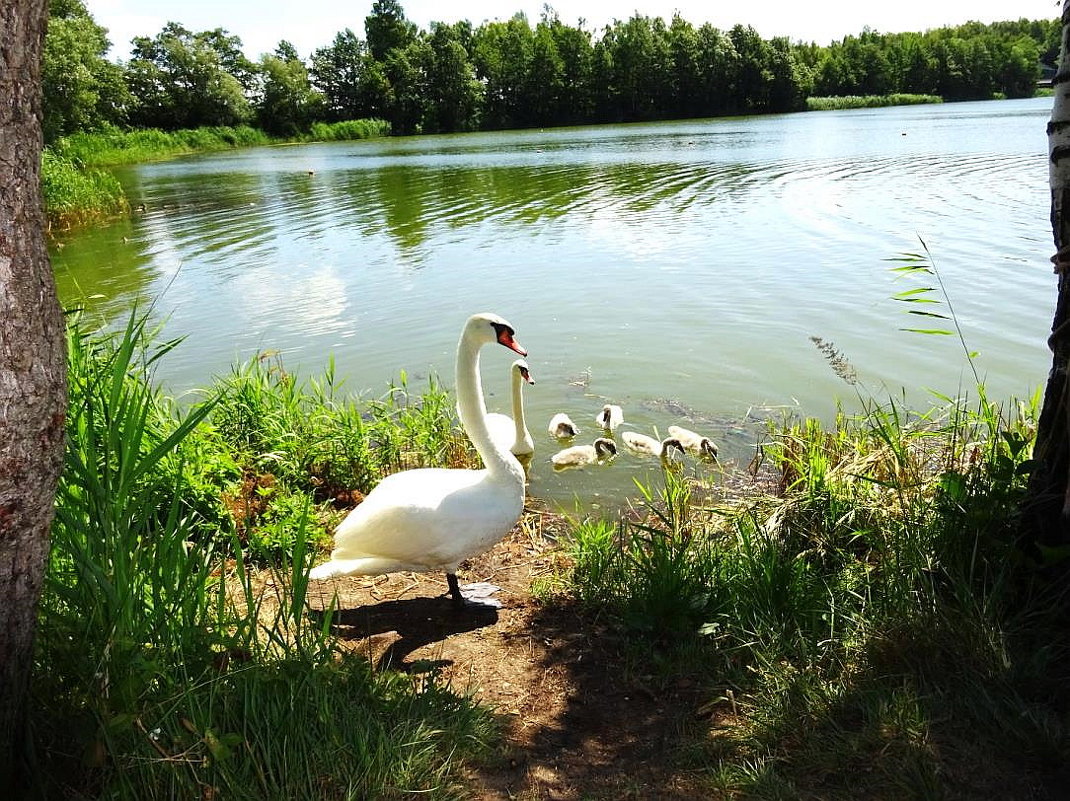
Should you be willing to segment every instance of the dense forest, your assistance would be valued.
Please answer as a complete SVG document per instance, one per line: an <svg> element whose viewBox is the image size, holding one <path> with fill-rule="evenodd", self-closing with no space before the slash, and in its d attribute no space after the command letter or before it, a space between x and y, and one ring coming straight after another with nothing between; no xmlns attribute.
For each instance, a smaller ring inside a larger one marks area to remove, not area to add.
<svg viewBox="0 0 1070 801"><path fill-rule="evenodd" d="M107 31L93 20L82 0L52 0L44 66L45 132L48 143L70 133L112 126L170 130L211 126L253 125L281 137L307 131L313 123L366 118L386 119L397 134L701 117L740 113L782 112L805 108L807 97L904 93L934 95L953 100L1032 96L1043 65L1054 65L1058 53L1058 20L974 23L916 33L884 34L868 30L827 45L762 38L752 27L737 25L726 32L706 24L697 27L677 15L670 21L638 14L595 31L565 24L548 5L535 26L521 13L506 21L432 23L429 32L408 21L399 0L376 0L364 22L364 39L348 27L304 59L287 40L254 62L243 52L241 39L222 29L194 32L173 21L153 36L136 36L127 59L109 62Z"/></svg>

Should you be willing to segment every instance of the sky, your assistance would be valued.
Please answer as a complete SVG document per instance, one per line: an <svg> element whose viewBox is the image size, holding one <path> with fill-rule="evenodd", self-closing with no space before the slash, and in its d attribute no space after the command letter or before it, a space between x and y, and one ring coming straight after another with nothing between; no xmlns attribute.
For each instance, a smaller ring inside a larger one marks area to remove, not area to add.
<svg viewBox="0 0 1070 801"><path fill-rule="evenodd" d="M846 35L859 34L865 26L882 33L917 31L974 20L985 22L1022 18L1043 19L1059 17L1061 3L1054 0L777 0L678 0L669 3L652 0L553 0L549 3L564 23L574 26L584 19L586 29L595 31L615 19L627 19L636 13L670 20L675 12L696 26L706 22L726 30L737 24L753 26L764 39L779 36L825 45ZM130 39L138 35L155 36L168 21L178 22L193 32L221 27L241 38L245 54L252 59L273 50L281 39L289 40L306 59L315 48L329 45L338 32L348 27L364 39L364 22L373 1L299 0L84 0L95 21L109 30L112 59L128 59ZM400 0L407 18L426 30L432 21L454 22L465 18L477 26L485 20L507 19L522 10L534 26L539 19L546 0Z"/></svg>

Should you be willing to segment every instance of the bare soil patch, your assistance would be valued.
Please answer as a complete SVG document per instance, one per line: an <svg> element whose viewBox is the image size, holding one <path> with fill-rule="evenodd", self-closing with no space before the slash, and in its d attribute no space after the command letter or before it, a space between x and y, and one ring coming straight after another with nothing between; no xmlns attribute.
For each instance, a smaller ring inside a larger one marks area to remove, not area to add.
<svg viewBox="0 0 1070 801"><path fill-rule="evenodd" d="M561 524L550 515L530 509L512 534L483 555L463 565L461 582L488 581L500 587L501 609L487 611L455 610L449 600L444 575L403 573L376 577L349 577L310 584L309 593L312 607L327 608L337 591L336 630L344 642L380 667L419 672L435 669L456 691L466 692L501 715L505 724L501 756L493 765L471 771L473 796L481 801L518 798L524 801L578 801L582 799L691 799L708 797L676 759L683 745L693 737L697 710L709 699L690 680L682 679L670 688L652 686L649 677L629 675L623 636L566 608L548 607L533 599L530 590L533 580L550 575L563 558L553 543L554 527Z"/></svg>

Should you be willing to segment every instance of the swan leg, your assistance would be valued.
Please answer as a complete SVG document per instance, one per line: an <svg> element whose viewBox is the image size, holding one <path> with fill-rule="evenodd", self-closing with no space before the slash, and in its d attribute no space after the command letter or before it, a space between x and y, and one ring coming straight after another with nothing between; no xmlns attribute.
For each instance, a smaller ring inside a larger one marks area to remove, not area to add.
<svg viewBox="0 0 1070 801"><path fill-rule="evenodd" d="M475 611L490 611L501 607L501 602L496 599L487 597L479 602L465 597L460 588L456 574L447 572L448 593L451 597L454 608Z"/></svg>

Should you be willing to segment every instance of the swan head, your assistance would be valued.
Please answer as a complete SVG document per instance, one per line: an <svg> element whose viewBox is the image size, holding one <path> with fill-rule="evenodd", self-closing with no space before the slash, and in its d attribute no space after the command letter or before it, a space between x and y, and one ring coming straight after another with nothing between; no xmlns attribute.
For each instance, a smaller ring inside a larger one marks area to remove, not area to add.
<svg viewBox="0 0 1070 801"><path fill-rule="evenodd" d="M623 415L621 407L613 404L605 404L602 409L596 416L596 421L601 425L603 429L612 431L620 425L623 421Z"/></svg>
<svg viewBox="0 0 1070 801"><path fill-rule="evenodd" d="M685 448L681 441L677 438L670 437L662 441L661 445L663 458L670 458L682 456L685 452Z"/></svg>
<svg viewBox="0 0 1070 801"><path fill-rule="evenodd" d="M524 359L516 359L513 363L512 367L518 372L521 378L529 384L534 385L534 381L531 376L528 364Z"/></svg>
<svg viewBox="0 0 1070 801"><path fill-rule="evenodd" d="M514 351L522 356L526 356L528 352L515 341L515 329L504 318L492 313L481 313L470 316L466 324L464 334L464 338L473 340L481 345L496 342Z"/></svg>
<svg viewBox="0 0 1070 801"><path fill-rule="evenodd" d="M614 441L608 438L600 437L595 440L593 444L598 458L605 458L617 455L617 448Z"/></svg>

